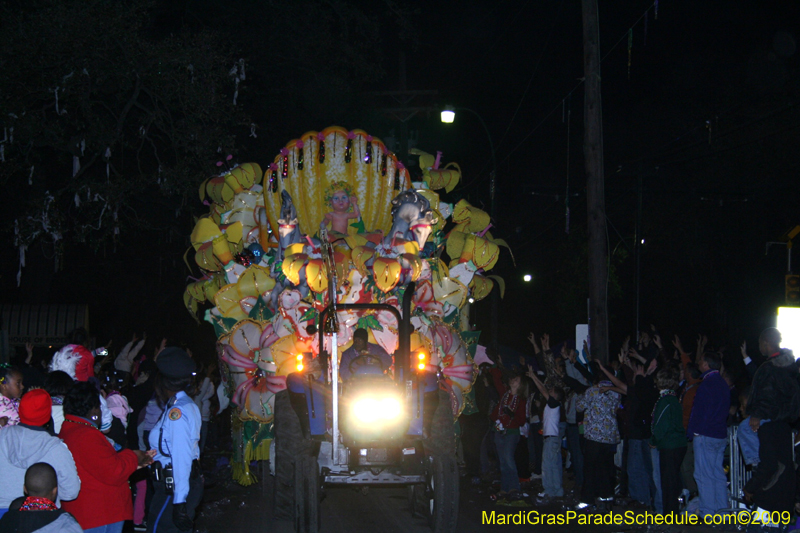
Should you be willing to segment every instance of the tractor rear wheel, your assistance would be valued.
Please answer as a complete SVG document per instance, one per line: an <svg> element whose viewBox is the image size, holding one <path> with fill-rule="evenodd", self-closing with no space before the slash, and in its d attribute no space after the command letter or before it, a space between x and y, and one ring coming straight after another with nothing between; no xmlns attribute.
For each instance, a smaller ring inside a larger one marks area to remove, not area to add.
<svg viewBox="0 0 800 533"><path fill-rule="evenodd" d="M425 485L413 485L410 490L410 495L413 500L412 512L417 516L424 516L434 533L455 533L457 525L459 502L459 475L458 464L454 457L442 456L434 456L429 458L430 466Z"/></svg>
<svg viewBox="0 0 800 533"><path fill-rule="evenodd" d="M295 482L294 486L295 516L295 532L300 533L317 533L320 525L320 488L319 467L317 457L306 455L295 461Z"/></svg>
<svg viewBox="0 0 800 533"><path fill-rule="evenodd" d="M295 521L295 476L296 464L303 458L309 455L310 443L304 438L299 419L291 404L288 390L281 390L275 396L274 412L275 450L275 473L273 499L273 512L276 519L286 521Z"/></svg>

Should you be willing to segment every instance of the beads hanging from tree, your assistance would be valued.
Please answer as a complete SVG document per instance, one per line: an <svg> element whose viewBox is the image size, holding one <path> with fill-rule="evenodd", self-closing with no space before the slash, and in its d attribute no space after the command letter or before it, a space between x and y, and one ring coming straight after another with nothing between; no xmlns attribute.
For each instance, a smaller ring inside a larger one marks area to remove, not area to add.
<svg viewBox="0 0 800 533"><path fill-rule="evenodd" d="M288 176L288 157L289 151L285 148L281 148L282 160L282 179L286 179Z"/></svg>

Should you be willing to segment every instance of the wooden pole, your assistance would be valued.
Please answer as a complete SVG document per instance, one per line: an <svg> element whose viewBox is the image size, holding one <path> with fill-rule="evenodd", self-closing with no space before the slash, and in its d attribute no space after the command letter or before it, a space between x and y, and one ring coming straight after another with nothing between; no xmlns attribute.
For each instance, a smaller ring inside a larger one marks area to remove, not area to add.
<svg viewBox="0 0 800 533"><path fill-rule="evenodd" d="M599 24L597 0L582 0L584 51L585 98L584 103L584 151L587 186L588 235L589 315L589 331L592 355L604 363L608 362L608 323L607 300L608 265L607 231L605 211L603 157L602 111L599 39Z"/></svg>

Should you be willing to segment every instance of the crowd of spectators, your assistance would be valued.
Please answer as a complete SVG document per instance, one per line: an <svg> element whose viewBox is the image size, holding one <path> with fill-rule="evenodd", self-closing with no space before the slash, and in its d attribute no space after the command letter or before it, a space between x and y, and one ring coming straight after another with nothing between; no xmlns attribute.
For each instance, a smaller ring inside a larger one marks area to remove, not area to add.
<svg viewBox="0 0 800 533"><path fill-rule="evenodd" d="M686 351L677 334L666 344L653 326L649 331L639 333L634 344L627 338L608 366L593 358L586 344L580 351L570 340L551 347L549 335L529 336L533 353L511 362L494 355L497 364L482 363L474 391L477 413L460 416L464 464L474 484L492 483L491 498L500 504L514 506L546 505L559 502L579 508L609 509L618 504L659 513L686 511L706 516L740 504L772 512L795 512L798 492L793 450L794 430L800 416L800 375L792 351L780 348L781 334L773 327L761 333L758 353L748 353L746 343L733 352L711 346L702 334L692 352ZM732 461L745 462L746 485L733 487L729 472ZM542 490L537 494L527 494L537 487L540 479ZM731 440L738 444L731 456Z"/></svg>
<svg viewBox="0 0 800 533"><path fill-rule="evenodd" d="M170 407L169 421L181 419L181 410L174 403L175 392L164 394L164 387L157 387L168 377L162 362L189 357L181 348L169 348L173 343L166 339L145 352L147 336L136 336L115 356L105 348L89 350L86 332L76 331L71 343L35 362L32 345L26 346L26 353L0 365L0 480L0 531L34 532L64 531L121 532L126 521L137 531L154 531L153 524L148 525L148 506L161 485L153 480L151 465L157 453L158 439L150 439L150 428L164 423L165 405ZM193 441L200 452L206 444L210 424L219 410L219 400L224 394L215 364L197 367L195 362L179 365L185 376L180 393L192 407L183 406L184 420L197 418L197 435ZM188 514L184 506L175 513L180 531L191 530L193 507ZM167 519L157 531L168 531Z"/></svg>

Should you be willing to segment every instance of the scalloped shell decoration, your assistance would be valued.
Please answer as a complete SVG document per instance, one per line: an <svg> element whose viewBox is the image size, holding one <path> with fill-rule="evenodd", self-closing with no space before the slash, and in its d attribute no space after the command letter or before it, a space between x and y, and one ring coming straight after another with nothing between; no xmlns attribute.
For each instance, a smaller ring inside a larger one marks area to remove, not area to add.
<svg viewBox="0 0 800 533"><path fill-rule="evenodd" d="M325 200L325 192L332 181L344 181L349 184L357 198L363 221L367 229L387 232L391 226L391 201L399 190L410 188L410 177L407 170L378 138L372 137L362 130L349 131L333 125L319 132L313 131L307 132L298 139L290 141L274 160L271 170L267 171L267 181L274 170L277 176L277 190L273 193L269 187L264 187L264 196L268 219L273 230L277 235L277 221L280 216L282 191L287 189L294 201L302 234L315 235L323 218L331 209ZM319 151L324 142L324 157Z"/></svg>

